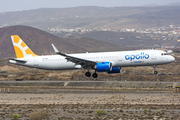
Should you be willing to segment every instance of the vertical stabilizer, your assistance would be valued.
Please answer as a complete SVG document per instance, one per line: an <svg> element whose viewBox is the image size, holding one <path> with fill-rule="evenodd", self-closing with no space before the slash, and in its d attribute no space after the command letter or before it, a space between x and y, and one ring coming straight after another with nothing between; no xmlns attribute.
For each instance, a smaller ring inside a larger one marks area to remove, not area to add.
<svg viewBox="0 0 180 120"><path fill-rule="evenodd" d="M11 37L14 48L16 55L17 59L18 58L33 57L38 56L32 52L32 51L23 41L18 35L11 35Z"/></svg>

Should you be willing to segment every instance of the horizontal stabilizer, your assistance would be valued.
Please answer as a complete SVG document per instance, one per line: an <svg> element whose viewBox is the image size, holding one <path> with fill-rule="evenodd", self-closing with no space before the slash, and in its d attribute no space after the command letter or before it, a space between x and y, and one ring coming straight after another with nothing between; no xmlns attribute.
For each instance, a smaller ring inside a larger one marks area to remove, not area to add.
<svg viewBox="0 0 180 120"><path fill-rule="evenodd" d="M18 61L16 62L26 63L27 61L26 60L14 59L10 59L8 60Z"/></svg>

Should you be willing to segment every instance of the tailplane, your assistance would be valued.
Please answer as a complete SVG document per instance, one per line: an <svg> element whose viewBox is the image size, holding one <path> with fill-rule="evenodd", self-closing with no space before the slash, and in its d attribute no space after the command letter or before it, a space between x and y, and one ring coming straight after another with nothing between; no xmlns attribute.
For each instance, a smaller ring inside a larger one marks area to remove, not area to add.
<svg viewBox="0 0 180 120"><path fill-rule="evenodd" d="M32 57L39 56L34 53L32 51L23 41L18 35L11 35L11 37L14 48L16 55L17 58L19 58Z"/></svg>

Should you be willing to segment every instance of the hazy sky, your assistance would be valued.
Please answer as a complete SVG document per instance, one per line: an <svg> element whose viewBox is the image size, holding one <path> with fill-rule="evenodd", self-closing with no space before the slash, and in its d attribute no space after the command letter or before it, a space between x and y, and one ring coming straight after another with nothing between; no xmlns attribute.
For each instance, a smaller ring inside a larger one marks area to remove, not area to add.
<svg viewBox="0 0 180 120"><path fill-rule="evenodd" d="M64 8L68 7L85 6L102 6L106 7L119 6L140 6L155 3L159 5L163 5L175 2L180 2L180 0L0 0L0 12L4 12L18 10L25 10L41 8Z"/></svg>

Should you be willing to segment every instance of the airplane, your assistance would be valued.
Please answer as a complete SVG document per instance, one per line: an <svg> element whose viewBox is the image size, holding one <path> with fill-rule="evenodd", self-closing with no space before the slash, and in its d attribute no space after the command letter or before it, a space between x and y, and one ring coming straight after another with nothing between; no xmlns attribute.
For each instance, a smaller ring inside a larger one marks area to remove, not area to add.
<svg viewBox="0 0 180 120"><path fill-rule="evenodd" d="M86 69L87 71L85 74L86 77L91 77L90 69L92 69L95 71L92 75L93 78L97 78L98 76L97 72L107 72L108 74L119 73L122 67L127 67L146 66L154 66L154 74L159 74L156 70L156 65L158 65L167 64L172 62L175 61L175 58L167 53L161 50L140 50L126 51L104 52L91 53L69 54L62 53L55 47L53 43L52 46L54 50L57 55L51 55L39 56L34 53L23 41L18 35L11 35L12 42L15 50L16 58L10 59L9 62L10 63L18 65L31 67L34 68L50 70L61 70L82 69Z"/></svg>

